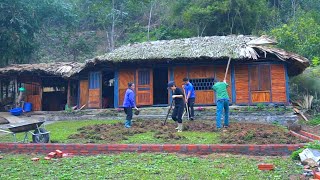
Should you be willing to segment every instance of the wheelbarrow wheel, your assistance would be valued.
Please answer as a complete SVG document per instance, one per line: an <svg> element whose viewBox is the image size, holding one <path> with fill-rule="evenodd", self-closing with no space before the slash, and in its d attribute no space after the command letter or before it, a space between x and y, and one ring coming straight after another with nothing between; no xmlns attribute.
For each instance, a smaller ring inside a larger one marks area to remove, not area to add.
<svg viewBox="0 0 320 180"><path fill-rule="evenodd" d="M32 137L33 143L48 143L50 138L49 135L49 134L45 129L41 128L38 129L37 128L34 132L34 135Z"/></svg>

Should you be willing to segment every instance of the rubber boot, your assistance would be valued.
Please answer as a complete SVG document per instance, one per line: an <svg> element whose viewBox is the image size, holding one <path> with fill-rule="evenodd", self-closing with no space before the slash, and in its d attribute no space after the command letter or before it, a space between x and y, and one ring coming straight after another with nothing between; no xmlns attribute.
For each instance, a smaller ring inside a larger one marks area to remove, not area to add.
<svg viewBox="0 0 320 180"><path fill-rule="evenodd" d="M130 128L131 127L130 124L130 120L126 120L125 125L126 128Z"/></svg>
<svg viewBox="0 0 320 180"><path fill-rule="evenodd" d="M129 120L129 125L131 128L132 124L132 120Z"/></svg>
<svg viewBox="0 0 320 180"><path fill-rule="evenodd" d="M176 132L182 132L183 126L182 128L182 123L178 123L178 131Z"/></svg>

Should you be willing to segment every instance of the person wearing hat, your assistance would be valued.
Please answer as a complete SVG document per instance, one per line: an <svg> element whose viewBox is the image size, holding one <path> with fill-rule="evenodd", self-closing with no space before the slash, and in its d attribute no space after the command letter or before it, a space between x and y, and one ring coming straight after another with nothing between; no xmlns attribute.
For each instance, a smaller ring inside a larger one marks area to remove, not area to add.
<svg viewBox="0 0 320 180"><path fill-rule="evenodd" d="M183 80L184 84L183 88L184 88L186 95L185 93L186 98L187 106L190 119L190 120L194 120L194 110L195 96L196 98L195 94L195 91L193 85L190 83L188 78L184 78Z"/></svg>
<svg viewBox="0 0 320 180"><path fill-rule="evenodd" d="M178 122L178 126L177 128L178 132L182 132L183 127L182 126L182 117L184 109L184 97L182 89L181 89L177 87L176 86L174 81L170 81L168 84L168 89L171 90L172 90L172 97L174 100L175 105L172 114L172 119L177 122Z"/></svg>
<svg viewBox="0 0 320 180"><path fill-rule="evenodd" d="M135 100L135 95L134 91L135 87L135 84L131 82L129 82L128 85L128 89L126 91L124 98L123 104L124 110L126 114L126 119L125 126L126 128L130 128L132 125L132 119L133 113L132 108L134 108L138 111L140 110L136 107Z"/></svg>
<svg viewBox="0 0 320 180"><path fill-rule="evenodd" d="M17 90L19 90L19 95L17 101L17 105L18 107L22 107L23 109L25 94L25 88L23 87L21 87Z"/></svg>
<svg viewBox="0 0 320 180"><path fill-rule="evenodd" d="M226 82L225 78L223 81L224 82L218 82L220 81L215 82L212 88L215 92L216 93L217 101L216 120L216 126L217 130L220 130L222 128L221 121L221 116L224 108L224 127L227 128L228 128L229 124L229 97L227 89L229 86Z"/></svg>

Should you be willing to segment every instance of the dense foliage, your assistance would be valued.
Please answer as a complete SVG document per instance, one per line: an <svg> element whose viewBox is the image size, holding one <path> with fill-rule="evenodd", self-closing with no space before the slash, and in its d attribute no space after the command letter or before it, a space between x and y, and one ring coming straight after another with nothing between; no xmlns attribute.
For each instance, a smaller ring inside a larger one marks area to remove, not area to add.
<svg viewBox="0 0 320 180"><path fill-rule="evenodd" d="M110 51L123 44L153 40L171 39L198 36L238 34L252 34L259 35L267 33L276 37L280 43L280 47L303 55L312 60L315 67L319 64L319 37L320 27L319 20L320 14L317 10L320 6L320 2L316 0L301 1L291 0L180 0L173 1L165 0L70 0L0 0L0 42L1 64L47 61L82 61L87 58Z"/></svg>
<svg viewBox="0 0 320 180"><path fill-rule="evenodd" d="M110 51L124 44L154 40L160 40L201 36L223 35L236 34L271 35L277 39L281 48L300 54L311 60L313 68L305 74L292 80L292 89L296 89L295 85L299 86L298 91L293 92L292 97L302 99L303 95L313 94L314 102L318 101L320 90L315 84L319 82L320 46L320 1L316 0L193 0L92 0L0 0L0 66L15 63L44 62L53 61L81 61ZM308 86L307 91L304 87Z"/></svg>

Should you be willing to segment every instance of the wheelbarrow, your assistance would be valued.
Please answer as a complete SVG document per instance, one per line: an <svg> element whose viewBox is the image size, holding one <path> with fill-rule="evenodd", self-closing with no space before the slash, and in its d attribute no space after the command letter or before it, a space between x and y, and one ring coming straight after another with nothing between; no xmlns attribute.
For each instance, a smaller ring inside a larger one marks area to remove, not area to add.
<svg viewBox="0 0 320 180"><path fill-rule="evenodd" d="M50 138L49 133L49 132L44 129L46 128L41 127L42 125L45 121L38 121L40 122L36 122L25 124L10 125L10 126L8 129L11 131L1 130L0 131L3 132L13 134L14 142L18 142L17 140L16 133L25 133L23 141L19 141L24 143L27 142L28 142L28 132L32 134L32 142L35 143L48 143Z"/></svg>

